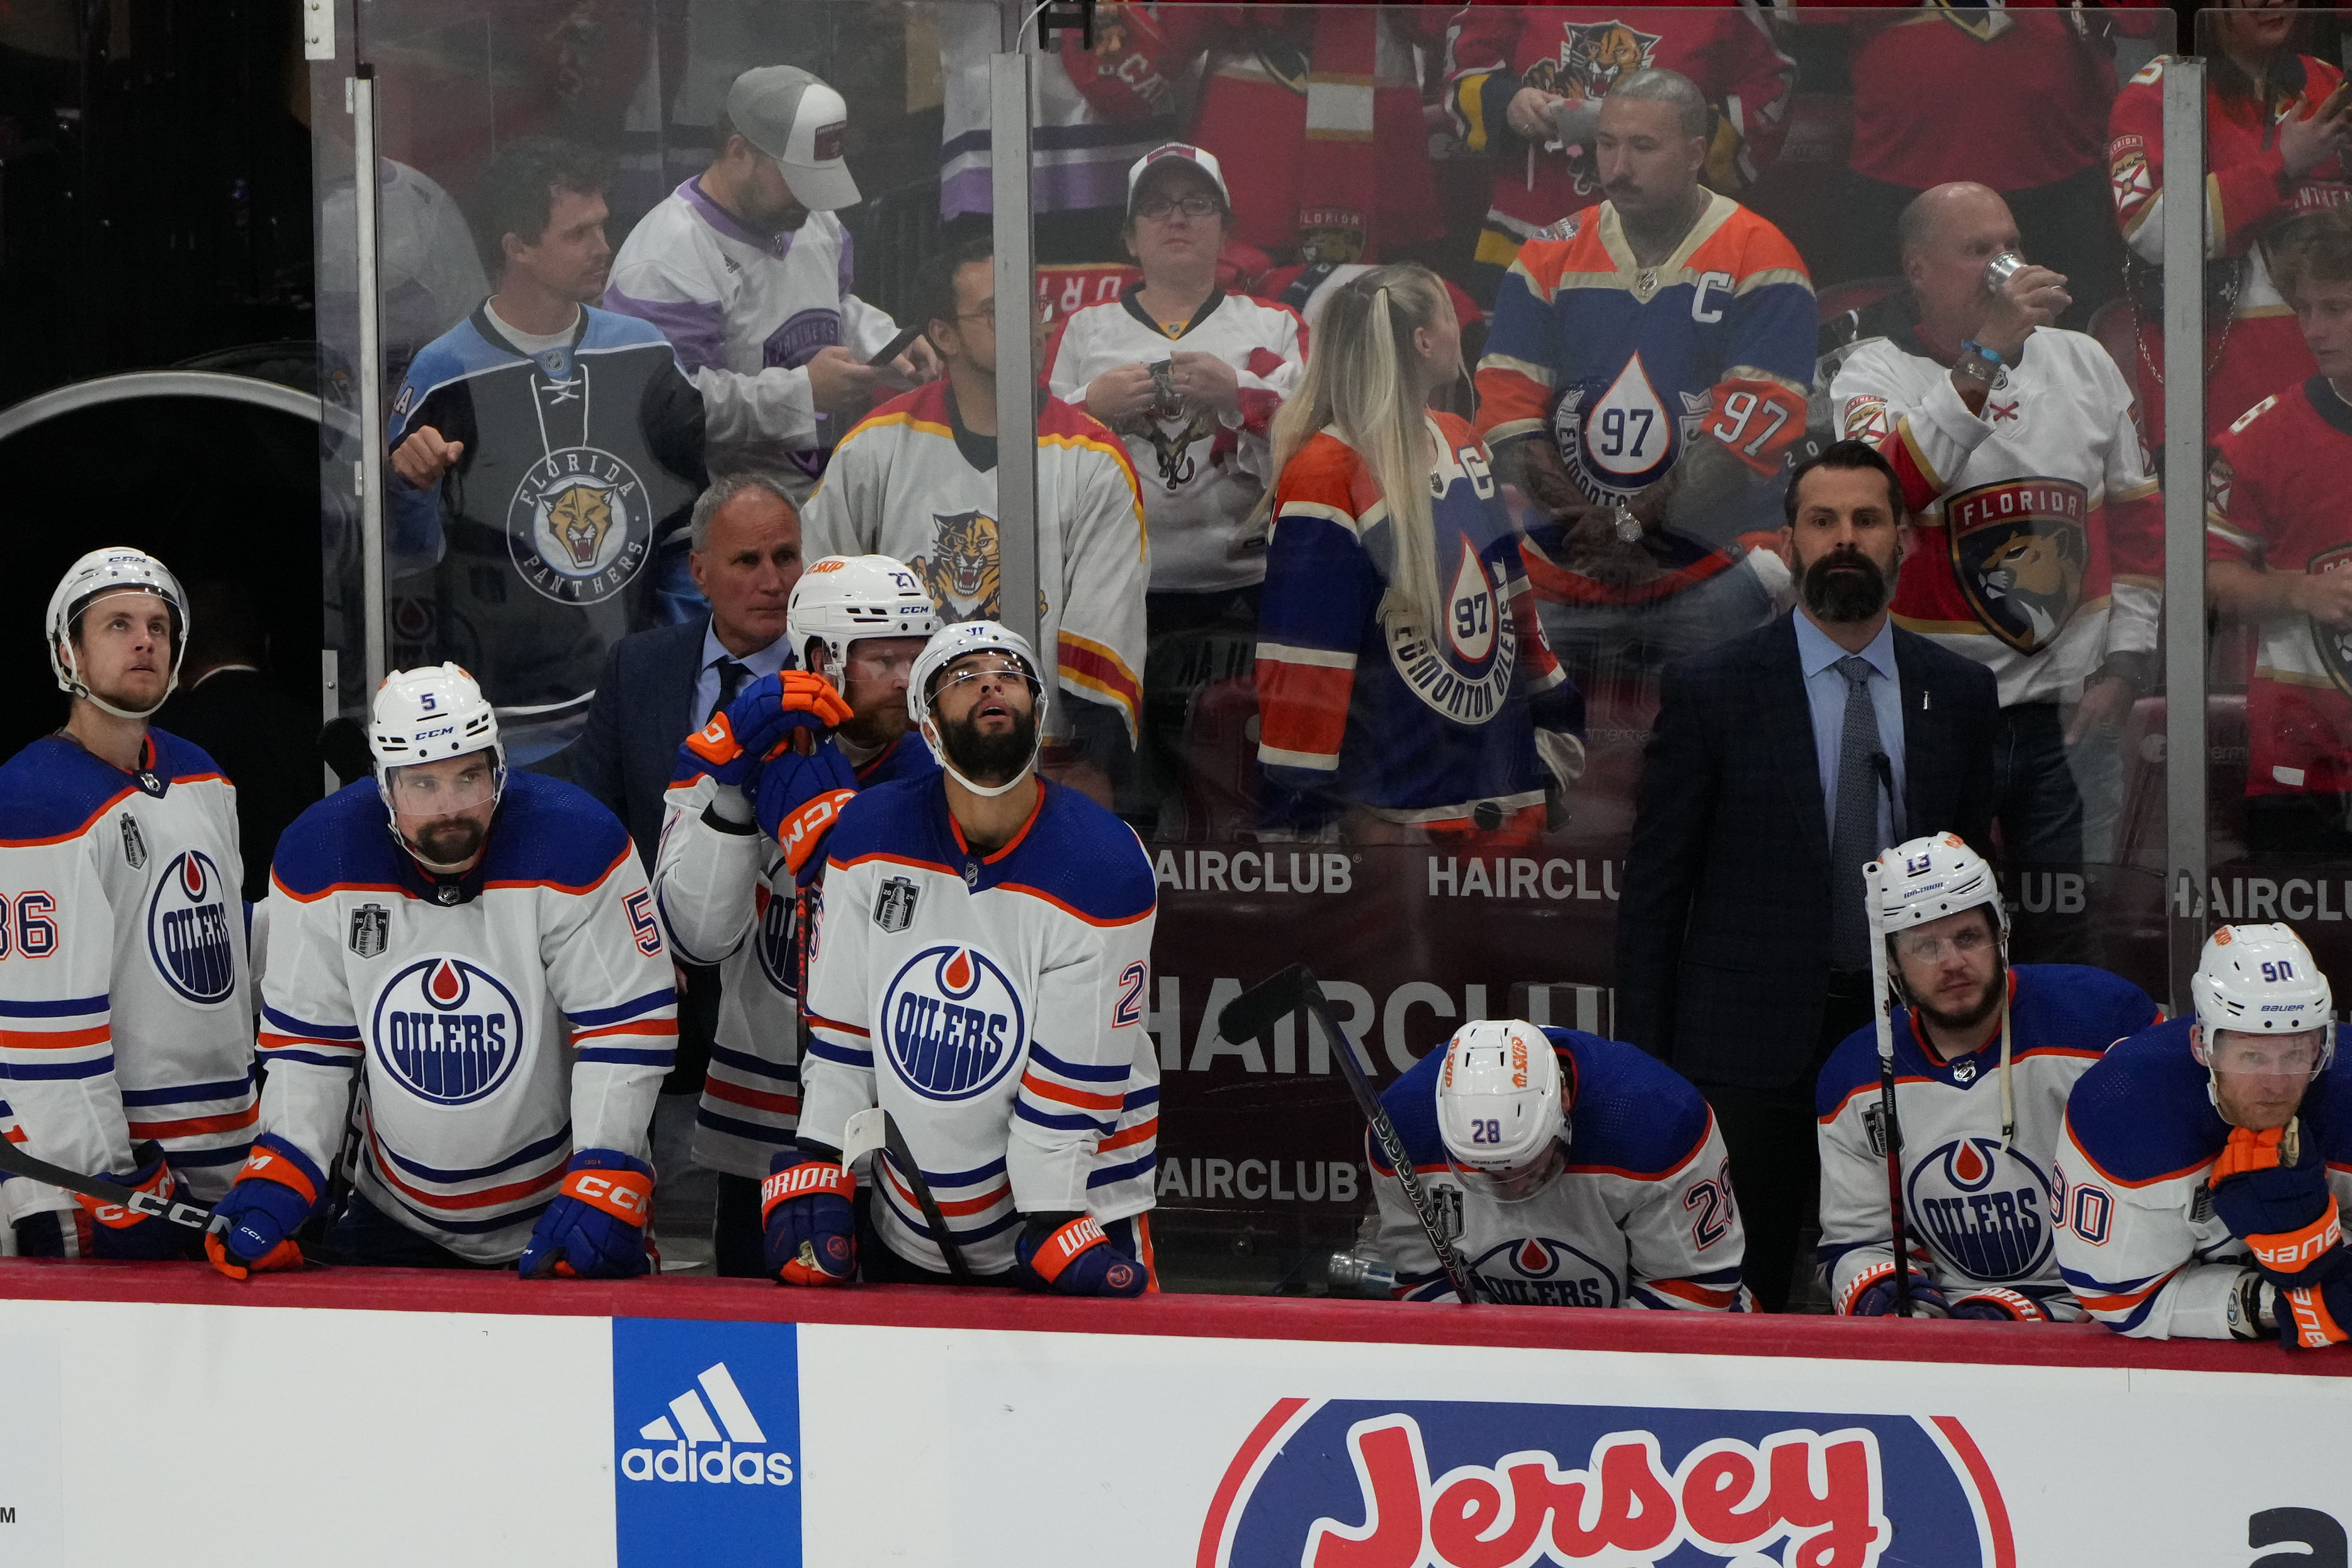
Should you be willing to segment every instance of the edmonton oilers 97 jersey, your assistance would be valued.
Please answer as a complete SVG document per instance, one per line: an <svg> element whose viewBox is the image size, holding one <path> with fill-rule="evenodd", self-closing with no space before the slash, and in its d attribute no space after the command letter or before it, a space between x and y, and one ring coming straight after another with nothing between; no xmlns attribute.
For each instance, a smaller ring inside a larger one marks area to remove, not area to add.
<svg viewBox="0 0 2352 1568"><path fill-rule="evenodd" d="M460 878L429 877L390 831L375 780L363 779L309 810L283 835L273 868L269 963L264 984L259 1056L268 1068L260 1130L289 1140L324 1171L341 1148L352 1071L363 1073L356 1190L404 1227L475 1262L501 1263L518 1258L577 1148L605 1148L648 1160L647 1129L660 1084L675 1058L675 998L670 962L635 851L616 818L573 785L518 770L509 774L480 864Z"/></svg>
<svg viewBox="0 0 2352 1568"><path fill-rule="evenodd" d="M127 774L59 735L37 739L0 768L0 1079L16 1126L8 1135L35 1157L93 1176L131 1172L132 1144L153 1139L198 1200L216 1201L234 1177L256 1130L253 1059L254 1009L234 789L201 748L160 730L149 729L141 768ZM58 1188L18 1179L2 1186L9 1221L72 1204Z"/></svg>
<svg viewBox="0 0 2352 1568"><path fill-rule="evenodd" d="M1896 1008L1892 1017L1907 1233L1915 1266L1950 1298L1997 1286L2031 1297L2061 1321L2081 1315L2059 1275L2049 1202L2053 1166L2068 1092L2109 1046L2161 1019L2159 1009L2137 985L2087 966L2019 966L2010 971L2015 1140L2003 1149L2000 1030L1975 1051L1946 1063L1921 1043L1909 1009ZM1821 1239L1816 1251L1836 1311L1847 1312L1857 1297L1892 1274L1892 1250L1879 1061L1874 1027L1849 1035L1823 1067L1817 1082L1821 1171Z"/></svg>
<svg viewBox="0 0 2352 1568"><path fill-rule="evenodd" d="M1446 1051L1433 1049L1381 1097L1463 1263L1496 1301L1517 1304L1722 1312L1752 1310L1739 1280L1745 1240L1727 1173L1727 1155L1709 1106L1689 1082L1635 1047L1577 1030L1549 1027L1542 1030L1560 1056L1562 1087L1570 1097L1562 1170L1521 1199L1501 1199L1484 1178L1453 1165L1439 1129L1435 1098ZM1454 1293L1378 1141L1368 1136L1383 1256L1397 1276L1397 1294L1412 1301L1454 1301Z"/></svg>
<svg viewBox="0 0 2352 1568"><path fill-rule="evenodd" d="M721 996L691 1144L691 1158L701 1167L760 1180L768 1174L772 1155L791 1145L801 1103L797 1016L799 987L794 931L795 883L778 844L748 821L738 829L715 827L703 813L724 786L697 771L672 782L666 799L667 815L652 883L657 907L676 956L685 962L719 967ZM908 734L856 771L859 789L938 771L938 764L922 740Z"/></svg>
<svg viewBox="0 0 2352 1568"><path fill-rule="evenodd" d="M1106 1224L1153 1207L1159 1101L1158 1058L1145 1022L1156 892L1150 862L1131 829L1083 795L1046 781L1030 820L1003 848L984 855L968 851L950 811L940 774L868 789L847 805L831 835L812 956L809 1055L803 1064L802 1142L838 1149L848 1116L878 1103L899 1126L972 1273L990 1276L1011 1269L1022 1215L1088 1212ZM899 1257L934 1272L946 1271L913 1192L886 1156L876 1155L873 1218L883 1241Z"/></svg>

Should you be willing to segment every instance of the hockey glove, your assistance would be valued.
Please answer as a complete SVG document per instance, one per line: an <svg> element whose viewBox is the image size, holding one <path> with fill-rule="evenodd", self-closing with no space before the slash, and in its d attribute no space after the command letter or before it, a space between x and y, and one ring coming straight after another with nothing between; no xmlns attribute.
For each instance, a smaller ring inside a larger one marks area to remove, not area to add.
<svg viewBox="0 0 2352 1568"><path fill-rule="evenodd" d="M2004 1322L2047 1322L2053 1321L2039 1301L2021 1292L2000 1287L1990 1287L1952 1299L1948 1312L1951 1318Z"/></svg>
<svg viewBox="0 0 2352 1568"><path fill-rule="evenodd" d="M325 1176L305 1155L273 1134L257 1140L234 1185L213 1210L213 1224L205 1238L206 1253L215 1266L232 1279L244 1280L251 1273L299 1268L303 1254L291 1237L317 1207Z"/></svg>
<svg viewBox="0 0 2352 1568"><path fill-rule="evenodd" d="M1838 1310L1843 1313L1860 1317L1891 1315L1895 1310L1895 1268L1891 1261L1868 1269L1850 1285ZM1910 1315L1916 1317L1947 1317L1951 1312L1943 1294L1915 1263L1909 1276Z"/></svg>
<svg viewBox="0 0 2352 1568"><path fill-rule="evenodd" d="M2352 1253L2346 1252L2336 1201L2327 1186L2326 1166L2316 1137L2292 1119L2285 1127L2262 1130L2234 1128L2209 1178L2215 1213L2251 1250L2256 1266L2282 1291L2326 1283L2352 1269Z"/></svg>
<svg viewBox="0 0 2352 1568"><path fill-rule="evenodd" d="M762 1182L763 1264L769 1275L788 1285L822 1286L847 1284L855 1274L856 1248L851 1200L856 1178L835 1160L787 1149L772 1156L770 1176Z"/></svg>
<svg viewBox="0 0 2352 1568"><path fill-rule="evenodd" d="M708 774L722 785L741 786L753 779L763 761L781 746L794 728L827 730L849 719L853 710L828 681L805 672L790 671L755 680L701 729L680 743L679 775Z"/></svg>
<svg viewBox="0 0 2352 1568"><path fill-rule="evenodd" d="M791 873L806 884L822 847L843 806L856 794L856 772L836 746L826 740L807 757L788 751L779 756L760 774L754 803L755 816L762 832L780 845Z"/></svg>
<svg viewBox="0 0 2352 1568"><path fill-rule="evenodd" d="M1025 1228L1016 1242L1016 1258L1025 1288L1071 1295L1132 1298L1142 1293L1150 1281L1146 1269L1113 1246L1098 1222L1090 1215L1047 1215L1026 1216Z"/></svg>
<svg viewBox="0 0 2352 1568"><path fill-rule="evenodd" d="M135 1210L82 1195L73 1195L89 1220L84 1255L97 1259L160 1260L185 1259L190 1232L160 1214ZM176 1176L168 1169L163 1151L154 1144L142 1144L133 1155L147 1156L131 1176L107 1178L168 1205L184 1196Z"/></svg>
<svg viewBox="0 0 2352 1568"><path fill-rule="evenodd" d="M2345 1343L2352 1334L2352 1278L2337 1277L2324 1283L2278 1291L2273 1309L2282 1345L2290 1350L2316 1350Z"/></svg>
<svg viewBox="0 0 2352 1568"><path fill-rule="evenodd" d="M653 1167L618 1151L591 1148L575 1151L558 1196L541 1215L516 1268L523 1278L629 1279L647 1272L650 1266L644 1233L655 1186Z"/></svg>

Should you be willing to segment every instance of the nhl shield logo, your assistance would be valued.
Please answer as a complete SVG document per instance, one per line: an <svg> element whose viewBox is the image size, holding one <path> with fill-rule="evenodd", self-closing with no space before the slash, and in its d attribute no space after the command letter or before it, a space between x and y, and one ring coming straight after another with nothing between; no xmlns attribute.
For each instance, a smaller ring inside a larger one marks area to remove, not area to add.
<svg viewBox="0 0 2352 1568"><path fill-rule="evenodd" d="M389 913L383 905L369 904L356 908L352 915L348 943L351 952L363 959L378 956L387 949L389 936Z"/></svg>
<svg viewBox="0 0 2352 1568"><path fill-rule="evenodd" d="M885 932L894 934L907 930L913 921L919 891L909 878L895 876L884 882L878 892L874 913L875 923Z"/></svg>
<svg viewBox="0 0 2352 1568"><path fill-rule="evenodd" d="M2321 664L2337 690L2352 696L2352 632L2332 628L2315 619L2309 622L2314 646ZM2318 577L2352 565L2352 545L2345 545L2315 555L2307 562L2306 572Z"/></svg>
<svg viewBox="0 0 2352 1568"><path fill-rule="evenodd" d="M1982 486L1953 497L1945 504L1950 558L1961 594L1979 623L2021 654L2034 655L2056 642L2081 606L2090 557L2087 494L2082 486L2063 480L2035 477Z"/></svg>
<svg viewBox="0 0 2352 1568"><path fill-rule="evenodd" d="M556 450L530 467L509 505L508 533L510 556L525 582L544 597L571 605L593 604L617 594L637 577L648 556L653 523L646 487L633 468L612 452L583 446Z"/></svg>

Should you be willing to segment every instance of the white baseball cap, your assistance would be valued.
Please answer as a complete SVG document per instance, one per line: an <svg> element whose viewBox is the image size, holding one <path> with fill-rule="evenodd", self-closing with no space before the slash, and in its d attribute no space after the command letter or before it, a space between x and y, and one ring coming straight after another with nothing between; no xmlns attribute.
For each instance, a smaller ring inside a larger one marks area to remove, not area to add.
<svg viewBox="0 0 2352 1568"><path fill-rule="evenodd" d="M862 198L843 158L847 113L845 101L835 89L808 71L792 66L770 66L745 71L735 79L725 100L725 115L737 131L776 162L795 200L812 211L831 211L857 204Z"/></svg>
<svg viewBox="0 0 2352 1568"><path fill-rule="evenodd" d="M1171 142L1155 148L1130 165L1128 181L1128 203L1130 214L1134 207L1137 193L1146 175L1155 163L1172 159L1189 162L1205 174L1214 186L1222 202L1230 209L1231 196L1217 156L1202 149L1190 144Z"/></svg>

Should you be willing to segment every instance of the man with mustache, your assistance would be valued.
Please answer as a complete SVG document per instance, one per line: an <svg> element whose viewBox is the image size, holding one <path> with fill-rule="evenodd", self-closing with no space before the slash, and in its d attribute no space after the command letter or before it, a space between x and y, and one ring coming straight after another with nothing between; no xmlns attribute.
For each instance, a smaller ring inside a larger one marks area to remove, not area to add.
<svg viewBox="0 0 2352 1568"><path fill-rule="evenodd" d="M1706 1095L1723 1130L1748 1237L1744 1276L1767 1311L1786 1307L1801 1227L1816 1214L1815 1080L1835 1046L1869 1020L1872 998L1862 869L1886 844L1942 827L1982 846L1991 809L1990 744L1997 706L1993 678L1978 664L1890 623L1887 602L1912 535L1895 471L1870 444L1843 440L1793 470L1784 499L1782 547L1801 594L1794 612L1664 669L1660 713L1645 756L1617 927L1617 1034L1670 1062Z"/></svg>

